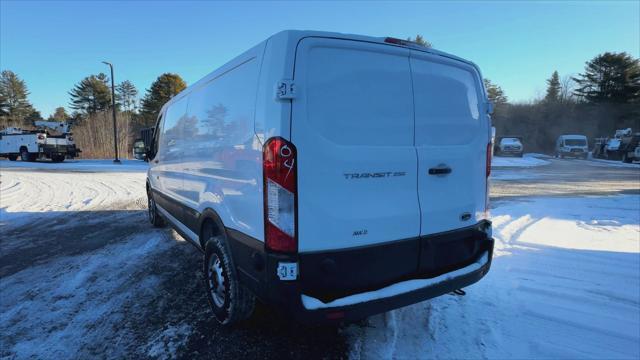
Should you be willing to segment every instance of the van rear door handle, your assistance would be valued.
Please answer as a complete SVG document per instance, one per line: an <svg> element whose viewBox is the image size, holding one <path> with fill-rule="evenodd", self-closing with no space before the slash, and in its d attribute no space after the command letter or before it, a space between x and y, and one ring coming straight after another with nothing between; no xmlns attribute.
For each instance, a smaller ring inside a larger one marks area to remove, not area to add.
<svg viewBox="0 0 640 360"><path fill-rule="evenodd" d="M451 173L452 171L453 170L449 167L447 166L437 166L439 167L431 168L428 171L429 175L446 175Z"/></svg>

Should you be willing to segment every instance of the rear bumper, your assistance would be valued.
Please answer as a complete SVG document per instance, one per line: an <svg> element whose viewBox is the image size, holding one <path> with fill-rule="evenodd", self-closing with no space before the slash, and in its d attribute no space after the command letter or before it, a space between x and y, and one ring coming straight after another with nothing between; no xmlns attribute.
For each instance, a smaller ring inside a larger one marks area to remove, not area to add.
<svg viewBox="0 0 640 360"><path fill-rule="evenodd" d="M407 280L375 291L357 294L344 298L337 299L326 304L317 299L301 295L302 308L297 307L297 311L293 315L302 322L322 323L340 321L352 321L413 304L449 293L457 289L464 288L477 282L488 273L490 267L492 255L492 246L491 251L487 251L473 263L465 267L439 276L435 278Z"/></svg>
<svg viewBox="0 0 640 360"><path fill-rule="evenodd" d="M567 157L583 157L587 156L588 152L583 150L574 150L570 151L559 151L560 154Z"/></svg>
<svg viewBox="0 0 640 360"><path fill-rule="evenodd" d="M252 255L253 263L261 264L250 271L242 260L236 262L246 286L252 289L261 300L272 305L283 313L305 323L327 323L356 320L433 298L470 285L478 281L487 274L491 265L494 242L482 229L491 223L484 221L471 227L446 233L369 247L365 249L350 249L309 254L286 255L267 252ZM280 262L297 262L299 266L299 278L293 281L282 281L277 275L277 269ZM399 258L410 264L410 270L400 264ZM234 258L238 255L237 244L234 240Z"/></svg>
<svg viewBox="0 0 640 360"><path fill-rule="evenodd" d="M72 158L78 156L80 150L74 145L53 145L45 144L40 146L38 151L48 157L59 155Z"/></svg>

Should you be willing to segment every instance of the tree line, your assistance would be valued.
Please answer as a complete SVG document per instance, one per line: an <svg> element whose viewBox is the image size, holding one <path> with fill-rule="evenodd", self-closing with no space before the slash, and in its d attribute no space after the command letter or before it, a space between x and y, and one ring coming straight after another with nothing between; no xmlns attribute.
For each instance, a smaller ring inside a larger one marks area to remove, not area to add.
<svg viewBox="0 0 640 360"><path fill-rule="evenodd" d="M497 85L485 80L489 99L496 105L492 119L498 136L514 135L523 137L526 151L552 153L556 138L563 134L582 134L587 136L592 147L594 137L611 137L616 129L632 128L636 132L640 131L640 60L624 52L605 52L586 62L584 71L574 76L562 76L555 70L546 81L546 90L544 96L527 103L510 103L503 90Z"/></svg>
<svg viewBox="0 0 640 360"><path fill-rule="evenodd" d="M75 125L73 131L77 144L83 151L83 157L104 158L113 156L113 127L111 119L112 99L109 76L101 73L84 77L68 91L70 114L64 106L57 107L47 119L53 121L68 121ZM116 108L118 123L118 136L119 148L127 152L120 155L125 157L129 155L133 142L142 128L153 126L161 108L167 101L188 86L179 75L172 73L164 73L153 82L142 99L138 101L138 91L131 81L125 80L115 86ZM31 128L36 120L44 119L28 100L29 92L25 82L10 70L5 70L0 73L0 128L13 127Z"/></svg>
<svg viewBox="0 0 640 360"><path fill-rule="evenodd" d="M489 99L495 104L492 119L498 136L514 135L523 137L526 151L552 152L556 136L569 133L586 135L591 139L601 136L610 136L616 129L630 127L640 132L640 60L626 53L605 52L586 62L584 71L574 76L562 76L555 70L546 81L546 91L543 97L527 102L511 103L501 87L485 78L484 83ZM85 157L112 157L113 135L110 119L111 103L110 79L103 72L83 78L68 92L70 99L68 106L72 111L69 115L63 106L58 107L47 119L58 121L73 121L75 137ZM116 86L116 109L118 113L119 147L129 154L133 140L142 128L153 126L161 107L170 99L186 87L186 83L178 74L164 73L157 78L146 91L142 99L138 101L138 89L127 79ZM9 69L0 72L0 127L15 126L29 127L36 120L41 120L42 116L28 100L29 91L24 81ZM427 47L432 46L422 35L407 39Z"/></svg>

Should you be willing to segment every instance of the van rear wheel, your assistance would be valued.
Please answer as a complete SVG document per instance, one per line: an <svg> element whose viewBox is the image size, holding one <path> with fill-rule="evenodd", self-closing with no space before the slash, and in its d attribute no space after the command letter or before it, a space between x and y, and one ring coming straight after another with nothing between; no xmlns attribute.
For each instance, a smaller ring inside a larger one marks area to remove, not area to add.
<svg viewBox="0 0 640 360"><path fill-rule="evenodd" d="M215 316L216 320L223 325L231 325L246 319L252 315L255 304L255 298L253 294L239 282L230 254L227 248L224 236L218 235L214 236L210 236L205 245L204 270L205 284L207 291L207 297ZM211 231L204 230L203 235L211 234Z"/></svg>
<svg viewBox="0 0 640 360"><path fill-rule="evenodd" d="M165 224L164 220L159 215L155 201L150 190L147 194L148 198L148 217L151 224L155 227L163 227Z"/></svg>

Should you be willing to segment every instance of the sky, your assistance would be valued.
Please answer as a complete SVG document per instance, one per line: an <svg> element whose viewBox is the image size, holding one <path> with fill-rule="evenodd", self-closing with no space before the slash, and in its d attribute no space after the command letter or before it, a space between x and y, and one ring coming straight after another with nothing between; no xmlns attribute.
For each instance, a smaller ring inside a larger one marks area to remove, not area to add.
<svg viewBox="0 0 640 360"><path fill-rule="evenodd" d="M479 65L485 77L500 85L511 102L526 102L544 95L546 80L555 69L564 77L582 72L586 61L605 51L626 52L640 58L640 1L604 2L589 1L541 2L506 1L396 2L368 1L346 2L286 2L129 1L42 2L0 0L0 68L12 70L25 80L29 90L31 103L46 117L58 106L68 107L69 99L68 91L85 76L110 70L100 61L111 61L115 66L115 81L131 80L142 96L151 83L163 72L177 72L190 85L234 57L277 32L288 29L319 30L383 37L388 36L404 38L421 34L436 48L470 60Z"/></svg>

